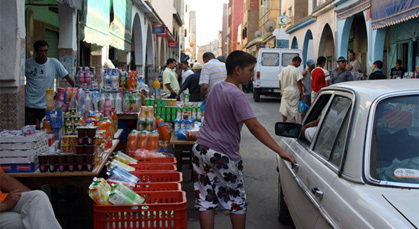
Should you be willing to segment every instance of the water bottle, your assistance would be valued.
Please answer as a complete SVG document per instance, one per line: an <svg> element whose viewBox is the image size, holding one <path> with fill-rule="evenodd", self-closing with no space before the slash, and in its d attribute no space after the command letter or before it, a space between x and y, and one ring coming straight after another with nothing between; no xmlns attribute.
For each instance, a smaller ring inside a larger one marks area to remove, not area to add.
<svg viewBox="0 0 419 229"><path fill-rule="evenodd" d="M120 95L120 93L116 93L115 106L116 112L118 113L122 113L122 99Z"/></svg>
<svg viewBox="0 0 419 229"><path fill-rule="evenodd" d="M85 67L85 71L84 78L87 88L91 88L91 77L89 67Z"/></svg>

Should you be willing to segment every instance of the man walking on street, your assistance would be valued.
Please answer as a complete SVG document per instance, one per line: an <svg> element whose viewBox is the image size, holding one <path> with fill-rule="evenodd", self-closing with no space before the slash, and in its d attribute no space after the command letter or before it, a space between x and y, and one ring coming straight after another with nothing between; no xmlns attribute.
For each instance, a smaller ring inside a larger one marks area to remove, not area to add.
<svg viewBox="0 0 419 229"><path fill-rule="evenodd" d="M326 58L324 56L320 56L317 60L317 67L311 72L312 82L311 103L313 103L317 96L320 90L321 89L329 85L330 76L328 71L324 68L326 62Z"/></svg>
<svg viewBox="0 0 419 229"><path fill-rule="evenodd" d="M350 71L346 70L346 64L347 62L345 58L340 56L336 62L338 63L338 68L334 69L331 74L331 76L329 82L330 85L342 82L351 81L353 81L353 77Z"/></svg>
<svg viewBox="0 0 419 229"><path fill-rule="evenodd" d="M46 88L53 88L54 80L58 75L62 79L66 79L70 85L74 87L74 80L70 77L68 72L60 62L55 58L47 57L49 46L47 42L43 40L39 40L34 43L34 48L36 57L26 59L25 66L26 83L25 92L25 125L35 125L41 122L46 113Z"/></svg>
<svg viewBox="0 0 419 229"><path fill-rule="evenodd" d="M299 100L304 98L302 81L303 77L299 70L297 69L300 65L302 61L299 56L295 56L292 60L292 64L282 69L281 73L279 75L279 84L281 92L281 102L279 111L282 115L283 122L287 122L287 119L291 120L295 122L300 122L300 115L298 115L298 108Z"/></svg>
<svg viewBox="0 0 419 229"><path fill-rule="evenodd" d="M181 93L185 90L189 90L190 96L189 101L192 102L199 102L200 100L200 91L201 85L200 87L199 83L201 72L201 66L199 63L195 63L192 69L195 73L187 77L185 81L181 86L179 93ZM179 99L179 95L178 94L177 99Z"/></svg>
<svg viewBox="0 0 419 229"><path fill-rule="evenodd" d="M169 90L171 93L169 98L176 98L177 95L179 91L179 84L177 78L177 74L173 70L176 66L176 60L172 58L169 58L166 63L166 68L163 73L163 89L165 90Z"/></svg>
<svg viewBox="0 0 419 229"><path fill-rule="evenodd" d="M181 80L180 85L184 84L184 83L188 77L194 73L189 67L187 61L182 61L180 65L181 69L182 69L181 74ZM189 91L188 89L184 90L186 91L180 92L180 96L178 95L181 101L183 101L184 97L184 93L189 93Z"/></svg>
<svg viewBox="0 0 419 229"><path fill-rule="evenodd" d="M199 85L201 85L201 101L204 101L210 88L215 84L217 83L225 80L227 75L226 70L225 63L219 61L212 52L207 52L203 54L203 58L204 64L201 73Z"/></svg>

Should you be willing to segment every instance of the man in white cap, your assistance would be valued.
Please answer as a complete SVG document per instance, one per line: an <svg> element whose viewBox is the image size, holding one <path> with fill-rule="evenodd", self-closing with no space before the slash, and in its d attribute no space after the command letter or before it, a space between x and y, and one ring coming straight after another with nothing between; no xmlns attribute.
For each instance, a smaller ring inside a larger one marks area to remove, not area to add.
<svg viewBox="0 0 419 229"><path fill-rule="evenodd" d="M334 69L331 73L331 76L329 81L329 85L335 84L337 83L349 81L353 81L353 77L351 73L346 68L346 66L347 60L343 57L342 56L338 58L336 62L338 63L338 68Z"/></svg>
<svg viewBox="0 0 419 229"><path fill-rule="evenodd" d="M195 63L192 68L192 71L194 71L194 74L188 76L181 86L179 93L180 94L184 91L188 89L189 89L189 92L190 96L189 101L194 102L198 102L200 101L200 97L201 87L199 84L202 66L198 63ZM177 99L179 99L179 95L178 94Z"/></svg>

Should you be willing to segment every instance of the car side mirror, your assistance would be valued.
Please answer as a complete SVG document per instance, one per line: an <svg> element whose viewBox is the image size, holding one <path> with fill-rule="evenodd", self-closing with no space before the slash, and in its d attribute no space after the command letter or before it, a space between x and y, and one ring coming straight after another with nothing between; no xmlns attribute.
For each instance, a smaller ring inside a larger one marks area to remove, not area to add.
<svg viewBox="0 0 419 229"><path fill-rule="evenodd" d="M299 137L302 127L302 125L297 123L283 122L279 122L275 124L275 134L278 136L293 138L295 138Z"/></svg>

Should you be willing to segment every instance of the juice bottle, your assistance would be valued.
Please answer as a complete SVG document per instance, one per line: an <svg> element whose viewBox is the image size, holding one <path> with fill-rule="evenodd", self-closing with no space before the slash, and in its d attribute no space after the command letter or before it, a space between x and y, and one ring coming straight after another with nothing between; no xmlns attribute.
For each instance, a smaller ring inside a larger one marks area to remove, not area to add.
<svg viewBox="0 0 419 229"><path fill-rule="evenodd" d="M53 89L51 89L47 88L46 91L46 98L47 106L46 110L53 110L54 108L54 102L53 93Z"/></svg>
<svg viewBox="0 0 419 229"><path fill-rule="evenodd" d="M104 116L110 117L111 115L112 106L110 100L110 98L105 98L104 111Z"/></svg>
<svg viewBox="0 0 419 229"><path fill-rule="evenodd" d="M134 153L137 147L137 133L134 131L133 131L129 134L127 144L127 154L130 156L134 156Z"/></svg>
<svg viewBox="0 0 419 229"><path fill-rule="evenodd" d="M118 130L118 120L117 113L115 109L113 109L112 114L113 112L112 119L114 123L114 132L117 132Z"/></svg>
<svg viewBox="0 0 419 229"><path fill-rule="evenodd" d="M170 140L170 130L168 124L167 124L164 122L160 122L158 125L158 130L160 134L162 141L167 142L171 141Z"/></svg>
<svg viewBox="0 0 419 229"><path fill-rule="evenodd" d="M132 82L133 80L132 73L130 70L128 73L128 79L127 90L130 91L132 90L132 86L133 82Z"/></svg>
<svg viewBox="0 0 419 229"><path fill-rule="evenodd" d="M153 85L155 93L155 98L157 99L161 99L160 87L161 87L160 83L157 78L156 76L154 83L153 84Z"/></svg>
<svg viewBox="0 0 419 229"><path fill-rule="evenodd" d="M144 131L142 132L138 135L138 137L137 148L140 149L147 149L148 147L148 143L149 139L148 132Z"/></svg>
<svg viewBox="0 0 419 229"><path fill-rule="evenodd" d="M84 88L85 83L85 79L84 72L82 67L80 67L79 74L79 86L80 88Z"/></svg>
<svg viewBox="0 0 419 229"><path fill-rule="evenodd" d="M43 122L43 128L46 129L47 133L51 133L52 132L49 120L46 118L45 118Z"/></svg>
<svg viewBox="0 0 419 229"><path fill-rule="evenodd" d="M159 134L156 132L154 132L149 135L148 147L147 147L149 151L157 151L159 146Z"/></svg>
<svg viewBox="0 0 419 229"><path fill-rule="evenodd" d="M91 88L91 76L90 72L89 67L85 67L85 70L84 79L87 86L87 88Z"/></svg>

